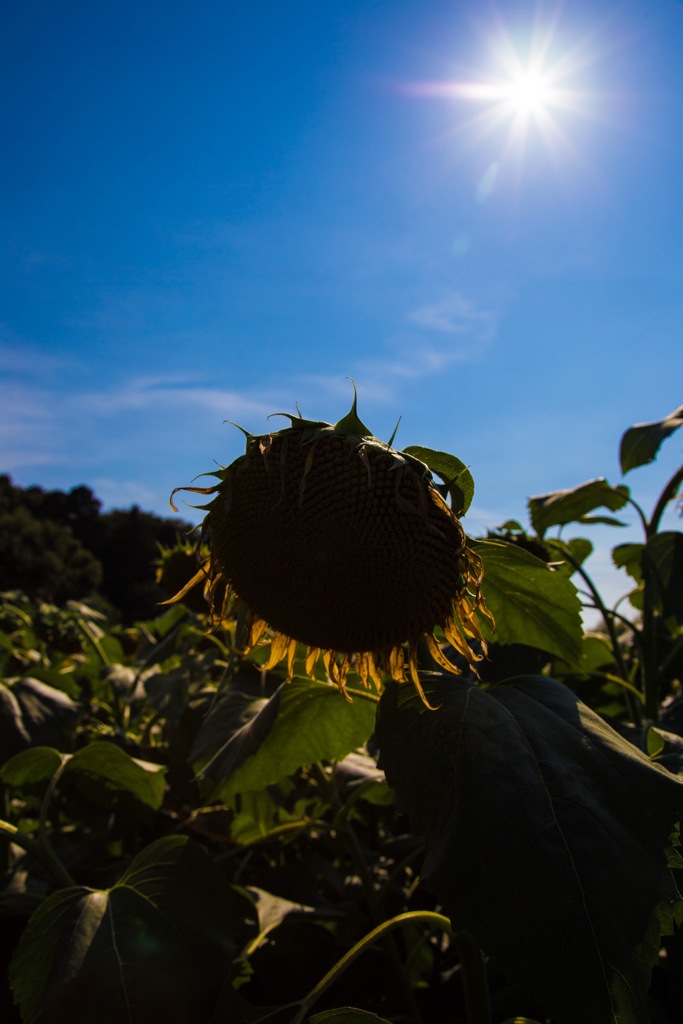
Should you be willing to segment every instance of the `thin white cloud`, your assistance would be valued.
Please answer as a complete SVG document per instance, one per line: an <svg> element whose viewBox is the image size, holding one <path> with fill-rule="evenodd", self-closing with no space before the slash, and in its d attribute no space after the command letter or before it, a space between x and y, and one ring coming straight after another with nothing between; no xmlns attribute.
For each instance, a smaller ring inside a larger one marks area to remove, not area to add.
<svg viewBox="0 0 683 1024"><path fill-rule="evenodd" d="M62 437L56 427L54 411L57 398L51 391L42 387L19 383L14 385L2 383L0 387L0 472L10 472L21 466L46 465L59 460Z"/></svg>
<svg viewBox="0 0 683 1024"><path fill-rule="evenodd" d="M496 325L496 315L490 311L480 308L457 292L435 302L428 303L409 313L407 318L424 329L437 332L461 335L465 334L474 340L484 343L490 341L495 333Z"/></svg>

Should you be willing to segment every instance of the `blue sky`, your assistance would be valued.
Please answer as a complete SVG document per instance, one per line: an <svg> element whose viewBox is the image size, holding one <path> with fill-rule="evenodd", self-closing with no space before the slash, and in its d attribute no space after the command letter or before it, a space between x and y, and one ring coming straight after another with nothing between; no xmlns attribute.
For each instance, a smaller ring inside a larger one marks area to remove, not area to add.
<svg viewBox="0 0 683 1024"><path fill-rule="evenodd" d="M576 0L566 3L381 0L264 0L250 4L211 0L25 1L0 13L2 256L0 279L0 468L19 483L66 489L86 482L109 507L140 506L167 516L170 489L240 454L243 438L225 419L258 433L285 424L266 415L299 407L307 417L335 421L347 411L355 378L362 419L385 440L402 415L396 446L420 444L450 451L471 466L478 491L466 525L475 534L512 517L524 520L526 498L602 475L618 483L618 438L634 422L660 419L683 402L683 4L676 0ZM676 434L655 466L631 474L634 493L648 505L682 456ZM529 113L510 96L516 70L535 67L544 90Z"/></svg>

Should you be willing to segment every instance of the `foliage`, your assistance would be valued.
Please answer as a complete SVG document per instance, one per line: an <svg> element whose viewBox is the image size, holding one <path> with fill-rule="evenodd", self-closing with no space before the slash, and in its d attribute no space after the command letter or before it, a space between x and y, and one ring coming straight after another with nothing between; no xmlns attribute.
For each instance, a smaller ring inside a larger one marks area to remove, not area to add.
<svg viewBox="0 0 683 1024"><path fill-rule="evenodd" d="M431 711L409 685L389 684L380 696L367 692L350 672L346 702L321 669L307 679L302 647L288 685L282 671L266 670L267 646L243 658L236 651L239 621L209 633L201 607L176 604L159 616L117 627L92 604L37 600L15 589L4 594L0 608L0 782L5 808L0 828L4 873L0 890L4 958L11 986L0 1005L5 1021L41 1024L129 1021L133 1024L258 1024L356 1024L447 1021L486 1024L549 1020L556 1024L664 1024L683 1016L677 838L683 803L683 610L681 606L681 533L660 528L664 509L680 490L683 468L670 479L648 517L625 485L599 480L529 500L530 530L514 519L473 544L485 566L484 597L497 622L476 679L464 662L462 677L447 675L421 651L421 678ZM629 601L608 609L587 570L590 541L562 532L613 518L628 502L637 509L644 539L614 548L614 561L630 581ZM620 454L625 473L650 460L681 421L680 410L659 423L634 426L624 436ZM473 483L462 462L442 452L419 449L461 512L472 501ZM583 630L580 605L601 617L600 627ZM81 493L80 502L92 527L100 515Z"/></svg>
<svg viewBox="0 0 683 1024"><path fill-rule="evenodd" d="M180 534L189 532L189 525L143 512L137 507L101 513L101 503L87 486L78 486L68 492L46 491L36 486L23 489L14 485L8 476L0 474L0 591L19 589L34 599L62 604L68 600L103 599L110 612L118 612L126 623L156 615L158 603L173 593L163 589L156 577L154 562L161 548L173 548Z"/></svg>
<svg viewBox="0 0 683 1024"><path fill-rule="evenodd" d="M73 535L69 528L51 520L34 519L25 508L19 508L12 512L0 513L0 590L19 588L42 600L53 600L58 603L93 593L101 583L102 571L100 563Z"/></svg>

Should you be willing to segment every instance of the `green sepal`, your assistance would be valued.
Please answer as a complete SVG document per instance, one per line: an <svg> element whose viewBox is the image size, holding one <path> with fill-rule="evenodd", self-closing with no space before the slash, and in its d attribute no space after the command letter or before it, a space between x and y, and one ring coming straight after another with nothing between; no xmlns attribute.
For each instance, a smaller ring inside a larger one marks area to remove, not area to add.
<svg viewBox="0 0 683 1024"><path fill-rule="evenodd" d="M335 432L362 437L374 437L372 431L364 425L357 415L357 393L355 383L350 377L353 388L354 396L351 411L334 425Z"/></svg>

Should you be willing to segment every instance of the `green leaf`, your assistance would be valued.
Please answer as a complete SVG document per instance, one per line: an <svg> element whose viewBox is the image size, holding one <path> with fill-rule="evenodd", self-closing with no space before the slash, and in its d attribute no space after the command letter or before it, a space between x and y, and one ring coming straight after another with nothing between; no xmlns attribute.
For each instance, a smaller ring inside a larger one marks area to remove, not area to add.
<svg viewBox="0 0 683 1024"><path fill-rule="evenodd" d="M528 504L532 525L541 538L549 527L579 521L594 509L603 506L615 512L626 504L629 494L629 489L622 485L613 488L603 477L581 484L574 488L529 498Z"/></svg>
<svg viewBox="0 0 683 1024"><path fill-rule="evenodd" d="M138 1024L185 1024L208 1016L233 957L255 927L244 923L252 910L251 902L230 887L222 873L205 852L182 836L160 839L138 855L118 883L110 890L97 890L81 886L60 890L46 900L30 918L10 965L10 983L25 1024L40 1018L41 1024L55 1024L67 1020L91 1020L106 1024L134 1021Z"/></svg>
<svg viewBox="0 0 683 1024"><path fill-rule="evenodd" d="M252 723L247 723L220 746L204 769L206 776L214 782L220 782L218 794L225 802L236 793L259 789L277 782L303 766L322 760L338 760L366 741L373 731L377 703L361 695L354 695L353 703L346 701L335 686L296 677L292 682L281 687L265 706L261 702L253 721L268 720L274 707L277 715L268 730L257 730Z"/></svg>
<svg viewBox="0 0 683 1024"><path fill-rule="evenodd" d="M424 679L425 695L437 711L428 712L412 688L390 684L381 698L376 735L381 753L380 762L415 830L425 835L427 851L422 873L457 927L468 929L508 976L536 998L548 1015L565 1024L618 1021L622 1024L644 1024L649 1020L646 996L652 963L657 959L661 934L670 932L680 897L666 862L670 839L683 810L683 783L619 736L567 688L547 677L527 675L484 690L459 679Z"/></svg>
<svg viewBox="0 0 683 1024"><path fill-rule="evenodd" d="M502 644L520 643L555 654L571 664L581 655L582 628L580 615L581 607L576 589L566 574L555 572L539 559L514 544L495 540L472 542L471 546L482 559L484 570L482 592L487 605L497 623L494 635L487 625L488 638Z"/></svg>
<svg viewBox="0 0 683 1024"><path fill-rule="evenodd" d="M645 546L641 543L627 543L615 546L612 550L612 561L617 569L624 568L628 575L639 585L642 581L642 570L641 565L642 553Z"/></svg>
<svg viewBox="0 0 683 1024"><path fill-rule="evenodd" d="M158 810L162 802L165 786L165 769L161 766L133 758L120 748L106 741L96 741L82 748L71 757L64 771L64 776L70 778L83 792L100 803L115 802L122 796L132 797L135 801L152 810Z"/></svg>
<svg viewBox="0 0 683 1024"><path fill-rule="evenodd" d="M407 454L417 459L427 465L429 469L443 479L451 499L453 513L459 517L464 515L470 506L474 493L474 481L467 466L451 454L419 446L411 446L402 450Z"/></svg>
<svg viewBox="0 0 683 1024"><path fill-rule="evenodd" d="M567 541L553 538L546 538L543 542L553 561L558 561L570 558L580 566L588 558L593 551L593 544L588 540L584 538L573 538Z"/></svg>
<svg viewBox="0 0 683 1024"><path fill-rule="evenodd" d="M580 664L580 671L588 675L601 669L605 669L614 664L615 658L614 653L609 645L602 637L587 634L583 639L583 646Z"/></svg>
<svg viewBox="0 0 683 1024"><path fill-rule="evenodd" d="M683 625L683 533L670 531L657 534L649 539L642 553L641 562L644 582L655 607L660 611L664 618L673 617L678 625Z"/></svg>
<svg viewBox="0 0 683 1024"><path fill-rule="evenodd" d="M308 1019L308 1024L391 1024L384 1018L382 1018L373 1013L352 1007L343 1007L339 1008L326 1010L316 1014Z"/></svg>
<svg viewBox="0 0 683 1024"><path fill-rule="evenodd" d="M607 525L617 527L625 527L627 524L613 517L603 516L581 515L576 521L582 524L589 525Z"/></svg>
<svg viewBox="0 0 683 1024"><path fill-rule="evenodd" d="M34 747L16 755L6 762L0 771L0 779L7 784L15 787L30 786L48 782L62 763L63 757L57 750L49 747Z"/></svg>
<svg viewBox="0 0 683 1024"><path fill-rule="evenodd" d="M10 688L0 681L0 747L3 757L10 757L30 746L31 739L24 723L21 706Z"/></svg>
<svg viewBox="0 0 683 1024"><path fill-rule="evenodd" d="M660 421L637 424L628 429L621 439L620 452L621 473L625 474L634 468L654 461L661 445L665 439L683 424L683 405Z"/></svg>
<svg viewBox="0 0 683 1024"><path fill-rule="evenodd" d="M61 746L71 735L78 713L77 705L62 691L38 679L27 677L16 680L9 688L0 682L0 748L6 758L29 745L50 746Z"/></svg>
<svg viewBox="0 0 683 1024"><path fill-rule="evenodd" d="M647 731L646 736L646 744L648 756L653 759L659 756L665 748L666 744L665 740L661 732L651 726Z"/></svg>

